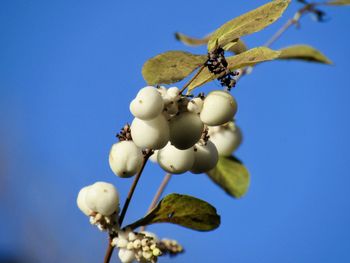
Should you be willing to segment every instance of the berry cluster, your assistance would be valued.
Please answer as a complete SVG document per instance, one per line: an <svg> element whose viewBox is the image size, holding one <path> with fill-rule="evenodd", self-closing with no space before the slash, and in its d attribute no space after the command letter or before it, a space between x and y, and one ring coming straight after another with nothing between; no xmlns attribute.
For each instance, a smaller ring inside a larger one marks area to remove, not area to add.
<svg viewBox="0 0 350 263"><path fill-rule="evenodd" d="M174 174L180 174L189 171L196 174L207 172L215 167L220 156L228 156L237 148L241 140L241 134L239 129L232 121L237 109L236 101L228 91L212 91L205 97L203 93L196 97L182 95L179 89L175 87L168 88L147 86L139 91L136 97L130 104L130 111L135 117L131 124L123 127L118 135L119 141L112 145L109 155L109 164L113 173L123 178L128 178L140 172L147 157L156 162L167 172ZM119 222L119 195L115 187L111 184L103 182L97 182L81 189L77 198L77 205L84 214L90 217L91 224L96 225L101 231L108 231L113 240L112 245L119 248L119 258L123 263L127 263L136 260L140 262L157 262L158 257L162 255L173 255L183 252L183 247L173 240L158 240L155 235L148 232L137 233L130 230L120 229Z"/></svg>
<svg viewBox="0 0 350 263"><path fill-rule="evenodd" d="M214 168L220 154L214 141L209 139L208 132L214 126L225 125L232 120L237 110L237 103L230 93L221 90L210 92L206 97L202 96L192 98L182 95L177 87L168 88L147 86L139 91L136 97L130 104L130 111L135 117L130 127L124 127L118 137L124 139L112 146L109 158L110 167L115 174L121 177L129 177L135 175L141 167L143 160L142 150L151 149L156 152L151 159L155 161L166 171L173 174L180 174L189 171L193 173L204 173Z"/></svg>

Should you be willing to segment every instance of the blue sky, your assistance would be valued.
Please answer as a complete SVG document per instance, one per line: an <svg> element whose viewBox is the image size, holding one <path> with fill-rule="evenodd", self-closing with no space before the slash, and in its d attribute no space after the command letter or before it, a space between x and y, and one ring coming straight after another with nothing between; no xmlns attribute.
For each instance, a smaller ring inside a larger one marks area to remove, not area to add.
<svg viewBox="0 0 350 263"><path fill-rule="evenodd" d="M108 167L108 153L116 132L132 118L127 106L138 90L145 85L141 72L142 65L150 57L168 50L184 50L203 54L206 49L185 47L174 39L173 32L178 31L197 36L203 36L231 18L257 7L267 1L150 1L130 2L110 1L81 1L7 0L1 2L0 15L0 149L1 166L0 175L0 254L26 256L27 261L40 262L101 262L107 242L106 236L90 226L87 219L76 207L75 199L80 188L99 180L114 183L124 199L132 181L115 177ZM222 218L222 225L217 231L200 233L172 225L160 225L149 228L160 236L177 239L186 249L186 253L174 259L162 258L160 262L235 262L239 263L304 262L349 262L350 236L349 172L350 164L350 142L348 65L350 40L348 36L350 24L349 8L330 7L325 9L329 19L324 23L316 23L309 17L303 18L300 30L291 29L272 47L277 49L288 45L304 43L312 45L323 52L334 62L334 66L297 62L272 62L256 67L252 74L244 78L233 91L239 105L237 121L244 134L244 142L236 155L245 162L251 173L251 187L244 199L234 200L228 196L204 175L187 174L175 176L167 191L194 195L215 205ZM141 180L125 222L129 222L143 215L164 173L155 164L149 164ZM298 8L298 4L292 3L289 9L279 21L267 29L244 39L250 47L262 45ZM216 82L206 86L204 90L220 88Z"/></svg>

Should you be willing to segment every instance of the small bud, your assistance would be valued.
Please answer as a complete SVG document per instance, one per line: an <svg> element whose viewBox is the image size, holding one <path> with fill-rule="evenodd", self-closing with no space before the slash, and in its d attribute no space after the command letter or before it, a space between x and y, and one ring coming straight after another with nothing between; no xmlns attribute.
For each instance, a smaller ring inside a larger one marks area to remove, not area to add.
<svg viewBox="0 0 350 263"><path fill-rule="evenodd" d="M153 255L157 257L161 255L161 252L159 248L156 248L152 250Z"/></svg>
<svg viewBox="0 0 350 263"><path fill-rule="evenodd" d="M137 238L135 234L132 232L131 231L128 235L128 239L129 241L133 241Z"/></svg>
<svg viewBox="0 0 350 263"><path fill-rule="evenodd" d="M141 243L143 247L148 245L148 239L142 239Z"/></svg>
<svg viewBox="0 0 350 263"><path fill-rule="evenodd" d="M151 259L153 255L152 252L148 251L144 251L142 254L145 259L147 260Z"/></svg>
<svg viewBox="0 0 350 263"><path fill-rule="evenodd" d="M149 251L150 249L150 247L148 246L143 246L142 249L144 251Z"/></svg>
<svg viewBox="0 0 350 263"><path fill-rule="evenodd" d="M132 250L134 247L133 242L129 242L127 245L127 247L126 247L128 250Z"/></svg>
<svg viewBox="0 0 350 263"><path fill-rule="evenodd" d="M133 243L133 245L135 249L139 249L141 246L141 241L138 239L136 239Z"/></svg>

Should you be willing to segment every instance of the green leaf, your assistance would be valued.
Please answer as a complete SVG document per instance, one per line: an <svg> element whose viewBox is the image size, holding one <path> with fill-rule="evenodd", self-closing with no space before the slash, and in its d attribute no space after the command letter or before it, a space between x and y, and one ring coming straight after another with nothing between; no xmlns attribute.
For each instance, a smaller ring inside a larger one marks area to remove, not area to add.
<svg viewBox="0 0 350 263"><path fill-rule="evenodd" d="M144 226L156 223L170 223L175 224L195 230L202 231L208 231L216 229L220 224L220 217L213 206L204 201L191 196L178 194L170 194L160 201L156 207L148 214L143 218L124 228L129 228L134 229L140 226Z"/></svg>
<svg viewBox="0 0 350 263"><path fill-rule="evenodd" d="M148 60L143 66L142 70L142 74L145 80L149 85L162 84L169 84L177 82L183 79L189 75L197 68L201 66L207 60L207 56L201 55L195 55L188 52L178 51L170 51L158 55Z"/></svg>
<svg viewBox="0 0 350 263"><path fill-rule="evenodd" d="M263 29L269 25L275 22L283 13L288 6L291 0L275 0L256 9L240 16L226 23L216 30L211 37L208 43L208 50L210 51L214 49L217 45L223 47L229 43L232 42L241 37L247 35L257 32Z"/></svg>
<svg viewBox="0 0 350 263"><path fill-rule="evenodd" d="M335 6L339 6L350 5L350 0L336 0L332 1L325 3L328 5Z"/></svg>
<svg viewBox="0 0 350 263"><path fill-rule="evenodd" d="M293 46L287 47L280 50L281 52L279 59L294 59L321 63L328 64L332 64L332 60L331 62L326 56L316 49L310 46L306 45L295 45Z"/></svg>
<svg viewBox="0 0 350 263"><path fill-rule="evenodd" d="M203 38L197 38L191 37L181 33L177 32L175 34L176 39L185 44L189 46L198 46L205 45L208 43L210 36L210 35L207 36Z"/></svg>
<svg viewBox="0 0 350 263"><path fill-rule="evenodd" d="M242 197L247 191L249 187L250 183L250 177L249 173L247 169L237 158L233 157L220 157L217 166L212 170L207 173L211 180L215 182L219 186L228 194L236 198Z"/></svg>
<svg viewBox="0 0 350 263"><path fill-rule="evenodd" d="M228 57L226 59L228 63L228 67L230 70L234 70L245 67L250 66L254 66L255 64L271 60L278 58L281 52L279 51L275 51L265 47L257 47L244 52L234 56ZM195 88L205 84L206 83L215 79L219 76L212 73L206 67L191 83L188 88L188 92L191 92Z"/></svg>

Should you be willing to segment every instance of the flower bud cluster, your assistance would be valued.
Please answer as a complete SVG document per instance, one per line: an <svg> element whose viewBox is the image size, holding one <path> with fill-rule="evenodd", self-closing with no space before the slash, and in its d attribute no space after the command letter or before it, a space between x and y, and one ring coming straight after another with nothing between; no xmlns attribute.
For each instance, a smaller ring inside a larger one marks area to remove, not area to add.
<svg viewBox="0 0 350 263"><path fill-rule="evenodd" d="M157 262L158 257L162 255L162 252L158 245L158 240L156 236L152 233L148 232L142 232L138 233L130 230L124 231L118 231L118 236L113 239L112 245L120 249L118 255L122 263L130 263L135 260L142 262Z"/></svg>
<svg viewBox="0 0 350 263"><path fill-rule="evenodd" d="M167 255L174 256L180 253L183 253L184 251L183 247L175 240L167 239L163 239L159 242L159 246L164 255Z"/></svg>
<svg viewBox="0 0 350 263"><path fill-rule="evenodd" d="M215 145L209 140L206 127L222 125L232 120L237 110L237 103L230 93L221 90L210 92L206 98L202 95L194 98L182 95L177 87L168 88L147 86L139 91L135 98L130 104L130 111L135 117L130 127L125 126L120 136L123 140L113 145L110 152L109 161L112 172L121 177L129 177L136 174L142 165L142 150L151 149L157 151L151 159L155 161L166 171L173 174L180 174L189 171L196 173L203 173L214 168L218 160L218 152ZM206 136L203 139L203 132Z"/></svg>
<svg viewBox="0 0 350 263"><path fill-rule="evenodd" d="M97 182L93 184L82 188L79 193L77 199L77 204L80 210L86 215L90 217L90 223L97 226L101 231L117 232L119 228L118 224L119 202L119 195L115 187L111 184L104 182Z"/></svg>

